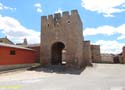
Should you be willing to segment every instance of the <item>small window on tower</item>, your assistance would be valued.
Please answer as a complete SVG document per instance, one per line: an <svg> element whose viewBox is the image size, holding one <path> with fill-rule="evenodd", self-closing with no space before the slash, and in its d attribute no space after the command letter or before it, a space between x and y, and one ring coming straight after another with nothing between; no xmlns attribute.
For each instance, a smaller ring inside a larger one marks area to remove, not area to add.
<svg viewBox="0 0 125 90"><path fill-rule="evenodd" d="M67 23L70 24L71 23L68 19Z"/></svg>
<svg viewBox="0 0 125 90"><path fill-rule="evenodd" d="M16 55L16 51L14 50L10 50L10 55Z"/></svg>
<svg viewBox="0 0 125 90"><path fill-rule="evenodd" d="M49 23L48 26L49 28Z"/></svg>

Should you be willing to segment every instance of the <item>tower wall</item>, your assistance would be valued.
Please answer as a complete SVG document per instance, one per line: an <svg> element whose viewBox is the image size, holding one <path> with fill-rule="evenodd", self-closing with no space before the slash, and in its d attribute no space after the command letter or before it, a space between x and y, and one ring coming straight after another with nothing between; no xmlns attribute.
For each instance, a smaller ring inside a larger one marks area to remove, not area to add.
<svg viewBox="0 0 125 90"><path fill-rule="evenodd" d="M51 64L52 52L52 45L57 42L60 42L64 44L65 46L66 53L65 55L66 61L68 66L73 66L73 65L81 67L81 66L85 66L83 64L83 45L82 40L83 42L82 24L81 20L77 11L78 10L72 10L70 15L67 11L62 13L62 17L60 13L53 14L55 15L49 15L48 17L44 16L41 17L41 37L40 54L40 61L42 65L44 65Z"/></svg>
<svg viewBox="0 0 125 90"><path fill-rule="evenodd" d="M100 45L91 45L91 52L92 58L92 62L101 62L101 58L100 49Z"/></svg>
<svg viewBox="0 0 125 90"><path fill-rule="evenodd" d="M84 59L86 64L89 65L91 64L92 60L91 56L92 58L91 52L91 48L90 41L83 41L83 59Z"/></svg>

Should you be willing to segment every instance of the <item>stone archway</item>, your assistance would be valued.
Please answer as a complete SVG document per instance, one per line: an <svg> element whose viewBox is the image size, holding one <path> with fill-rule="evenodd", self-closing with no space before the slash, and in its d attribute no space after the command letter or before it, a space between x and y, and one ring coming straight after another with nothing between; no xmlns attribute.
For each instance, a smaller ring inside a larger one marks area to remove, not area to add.
<svg viewBox="0 0 125 90"><path fill-rule="evenodd" d="M120 63L120 61L118 56L115 56L114 59L114 63Z"/></svg>
<svg viewBox="0 0 125 90"><path fill-rule="evenodd" d="M53 44L51 48L51 64L55 65L58 64L62 64L62 52L65 47L65 45L61 42L57 42Z"/></svg>

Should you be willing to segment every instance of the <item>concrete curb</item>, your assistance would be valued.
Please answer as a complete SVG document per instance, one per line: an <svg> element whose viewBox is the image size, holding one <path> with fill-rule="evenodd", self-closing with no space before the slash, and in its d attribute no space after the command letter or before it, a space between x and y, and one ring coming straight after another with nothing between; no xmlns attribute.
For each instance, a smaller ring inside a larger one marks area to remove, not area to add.
<svg viewBox="0 0 125 90"><path fill-rule="evenodd" d="M37 63L32 63L34 64L24 64L10 65L1 65L0 68L0 74L3 73L5 73L19 70L26 70L32 67L35 67L41 65Z"/></svg>
<svg viewBox="0 0 125 90"><path fill-rule="evenodd" d="M17 68L19 69L14 69L2 71L0 71L0 75L1 74L12 72L20 71L24 71L28 69L29 68Z"/></svg>

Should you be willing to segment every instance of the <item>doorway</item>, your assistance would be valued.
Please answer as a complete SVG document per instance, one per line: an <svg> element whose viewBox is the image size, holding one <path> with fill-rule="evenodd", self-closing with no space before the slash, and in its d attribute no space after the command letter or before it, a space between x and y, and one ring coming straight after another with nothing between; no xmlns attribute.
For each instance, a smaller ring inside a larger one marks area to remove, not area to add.
<svg viewBox="0 0 125 90"><path fill-rule="evenodd" d="M114 63L120 63L120 61L118 56L115 56L114 59Z"/></svg>
<svg viewBox="0 0 125 90"><path fill-rule="evenodd" d="M51 64L53 65L62 64L62 52L65 47L65 45L61 42L57 42L53 44L51 48Z"/></svg>

